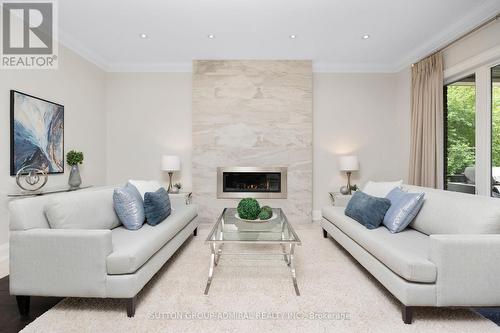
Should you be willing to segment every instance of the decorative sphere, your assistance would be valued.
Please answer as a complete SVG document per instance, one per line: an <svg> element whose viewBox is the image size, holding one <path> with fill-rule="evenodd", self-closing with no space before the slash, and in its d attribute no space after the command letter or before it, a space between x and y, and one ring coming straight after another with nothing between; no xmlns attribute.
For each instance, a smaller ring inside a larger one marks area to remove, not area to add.
<svg viewBox="0 0 500 333"><path fill-rule="evenodd" d="M259 219L262 220L267 220L271 218L272 216L272 210L266 209L266 207L268 208L268 206L267 206L264 207L262 208L258 216Z"/></svg>
<svg viewBox="0 0 500 333"><path fill-rule="evenodd" d="M238 205L237 210L238 213L240 218L250 220L256 220L260 212L261 211L260 206L257 200L252 198L245 198L240 201Z"/></svg>
<svg viewBox="0 0 500 333"><path fill-rule="evenodd" d="M349 194L349 190L347 186L342 186L340 189L340 193L344 195L348 195Z"/></svg>

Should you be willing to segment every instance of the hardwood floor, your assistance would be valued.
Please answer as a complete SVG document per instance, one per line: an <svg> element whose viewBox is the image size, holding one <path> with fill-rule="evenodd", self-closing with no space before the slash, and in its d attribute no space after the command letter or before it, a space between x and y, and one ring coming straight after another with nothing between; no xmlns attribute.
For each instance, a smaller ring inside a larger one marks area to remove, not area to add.
<svg viewBox="0 0 500 333"><path fill-rule="evenodd" d="M5 333L18 332L45 312L52 308L56 304L64 298L50 297L31 297L30 312L29 318L21 319L18 310L16 302L16 297L9 294L9 276L0 279L0 332ZM500 327L500 308L483 308L474 310L494 322Z"/></svg>
<svg viewBox="0 0 500 333"><path fill-rule="evenodd" d="M58 303L63 298L47 297L31 297L30 308L30 313L29 318L21 319L18 310L16 302L16 297L9 294L9 276L0 279L0 332L5 333L18 332L38 317Z"/></svg>

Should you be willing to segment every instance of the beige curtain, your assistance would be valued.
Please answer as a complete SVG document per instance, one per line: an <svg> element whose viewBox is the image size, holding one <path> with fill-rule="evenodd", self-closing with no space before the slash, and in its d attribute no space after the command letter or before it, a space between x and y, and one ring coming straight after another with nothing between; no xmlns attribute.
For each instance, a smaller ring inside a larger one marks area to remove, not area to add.
<svg viewBox="0 0 500 333"><path fill-rule="evenodd" d="M443 74L442 53L436 53L413 65L412 70L411 122L411 141L409 175L409 183L416 185L435 188L443 188L443 182Z"/></svg>

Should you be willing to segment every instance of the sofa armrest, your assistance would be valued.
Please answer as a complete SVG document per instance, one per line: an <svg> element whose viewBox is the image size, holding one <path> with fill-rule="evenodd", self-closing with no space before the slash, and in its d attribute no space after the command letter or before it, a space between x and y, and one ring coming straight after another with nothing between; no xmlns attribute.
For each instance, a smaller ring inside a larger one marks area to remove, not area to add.
<svg viewBox="0 0 500 333"><path fill-rule="evenodd" d="M500 285L497 280L500 275L500 235L492 235L484 234L482 235L430 235L430 243L429 260L437 266L437 279L436 283L437 301L437 306L500 306Z"/></svg>
<svg viewBox="0 0 500 333"><path fill-rule="evenodd" d="M32 229L24 231L13 231L10 235L10 291L12 295L96 297L104 297L106 293L106 280L107 276L106 263L106 258L112 251L111 230L44 229Z"/></svg>

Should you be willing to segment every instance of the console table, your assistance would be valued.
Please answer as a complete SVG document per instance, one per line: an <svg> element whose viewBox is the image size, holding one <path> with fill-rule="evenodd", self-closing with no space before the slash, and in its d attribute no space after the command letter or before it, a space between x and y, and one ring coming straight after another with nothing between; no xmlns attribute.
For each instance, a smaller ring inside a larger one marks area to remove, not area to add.
<svg viewBox="0 0 500 333"><path fill-rule="evenodd" d="M71 192L88 188L92 187L94 185L84 185L86 186L81 186L76 188L67 186L68 187L64 187L51 189L40 190L31 192L27 191L23 191L12 193L7 194L7 197L15 197L20 198L25 197L40 196L50 194L60 193L67 192Z"/></svg>

